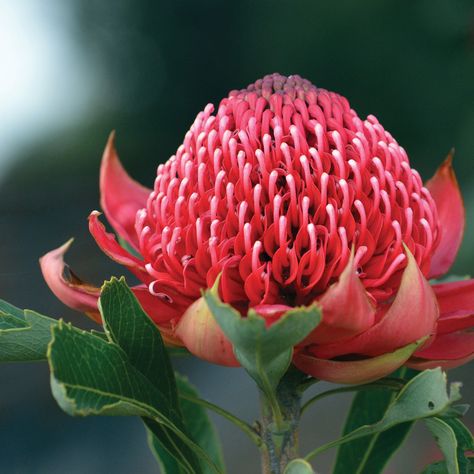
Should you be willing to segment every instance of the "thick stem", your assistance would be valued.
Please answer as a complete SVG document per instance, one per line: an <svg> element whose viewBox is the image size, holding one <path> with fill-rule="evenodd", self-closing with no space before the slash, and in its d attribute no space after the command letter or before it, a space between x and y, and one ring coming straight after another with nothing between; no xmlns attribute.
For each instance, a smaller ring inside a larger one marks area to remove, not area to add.
<svg viewBox="0 0 474 474"><path fill-rule="evenodd" d="M260 427L263 444L261 448L262 458L262 474L283 474L286 465L293 459L298 458L298 430L300 418L301 404L301 392L298 387L298 378L288 374L283 381L279 384L276 394L282 417L279 423L276 422L273 411L265 395L261 393L261 412Z"/></svg>

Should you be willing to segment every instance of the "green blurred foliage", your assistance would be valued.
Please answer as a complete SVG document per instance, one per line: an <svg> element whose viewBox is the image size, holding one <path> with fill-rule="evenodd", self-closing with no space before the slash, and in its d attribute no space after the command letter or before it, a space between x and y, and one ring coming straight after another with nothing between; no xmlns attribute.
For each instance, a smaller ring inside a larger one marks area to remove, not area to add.
<svg viewBox="0 0 474 474"><path fill-rule="evenodd" d="M431 172L451 147L455 146L460 157L456 164L463 177L470 169L468 157L474 147L472 128L474 121L474 9L471 1L422 0L418 1L379 1L375 0L323 2L319 1L242 1L235 3L216 1L135 2L130 0L118 0L112 6L105 2L75 2L77 24L74 33L82 48L95 58L103 74L103 93L110 99L109 104L95 111L96 121L61 137L54 137L54 144L79 142L69 156L54 155L54 146L34 151L35 155L44 155L55 168L54 175L78 160L78 169L95 168L109 129L117 128L120 148L127 164L150 183L157 163L166 159L175 151L196 114L208 102L217 103L230 89L242 87L267 73L278 71L285 74L298 73L319 86L337 91L347 96L361 116L374 113L408 151L414 164L425 174ZM35 165L29 159L27 170L36 176ZM43 169L43 159L34 162Z"/></svg>

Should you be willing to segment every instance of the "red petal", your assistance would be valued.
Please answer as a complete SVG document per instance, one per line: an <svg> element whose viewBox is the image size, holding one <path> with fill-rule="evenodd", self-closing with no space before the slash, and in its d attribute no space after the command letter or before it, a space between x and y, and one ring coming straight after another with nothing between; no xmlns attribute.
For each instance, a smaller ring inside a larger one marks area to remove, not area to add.
<svg viewBox="0 0 474 474"><path fill-rule="evenodd" d="M143 186L131 178L126 172L120 162L114 146L115 133L111 132L103 156L101 165L100 176L101 206L108 220L117 233L138 250L138 238L135 229L135 220L137 211L145 207L149 195L151 190Z"/></svg>
<svg viewBox="0 0 474 474"><path fill-rule="evenodd" d="M368 297L364 287L357 275L354 260L353 252L343 272L341 274L338 282L334 284L329 288L318 302L322 306L323 316L322 322L308 338L303 341L302 345L313 344L324 344L349 338L369 329L374 324L375 310Z"/></svg>
<svg viewBox="0 0 474 474"><path fill-rule="evenodd" d="M474 279L470 279L468 280L463 280L447 283L437 284L432 286L437 298L440 310L440 318L455 316L462 316L472 314L474 313Z"/></svg>
<svg viewBox="0 0 474 474"><path fill-rule="evenodd" d="M440 367L444 370L452 369L463 365L474 359L474 353L461 359L443 360L430 360L413 357L405 364L408 367L421 371L438 367Z"/></svg>
<svg viewBox="0 0 474 474"><path fill-rule="evenodd" d="M418 358L435 360L440 359L452 360L461 359L469 356L474 353L474 332L464 331L459 331L450 333L437 335L432 343L425 349L423 349L414 355Z"/></svg>
<svg viewBox="0 0 474 474"><path fill-rule="evenodd" d="M40 266L45 280L48 286L58 299L71 308L85 313L97 322L101 323L101 318L97 306L98 299L100 295L100 289L87 284L83 282L71 271L64 261L64 255L72 244L73 238L60 247L49 252L40 258Z"/></svg>
<svg viewBox="0 0 474 474"><path fill-rule="evenodd" d="M171 322L171 319L181 316L182 312L171 302L167 302L162 299L151 294L145 285L139 285L131 288L132 291L145 312L157 326L166 345L181 346L183 345L181 341L174 333L173 326Z"/></svg>
<svg viewBox="0 0 474 474"><path fill-rule="evenodd" d="M429 278L436 277L445 274L449 269L454 261L461 243L463 235L465 222L465 214L463 201L457 181L452 166L452 154L449 154L435 174L426 184L427 189L429 190L436 204L440 225L439 229L440 235L440 239L436 249L432 257Z"/></svg>
<svg viewBox="0 0 474 474"><path fill-rule="evenodd" d="M235 367L240 365L236 359L233 351L233 347L229 340L227 339L208 308L203 297L195 301L186 311L178 323L175 332L190 352L200 358L216 364Z"/></svg>
<svg viewBox="0 0 474 474"><path fill-rule="evenodd" d="M437 333L440 334L448 333L463 329L474 328L474 279L445 283L432 286L437 297L440 310Z"/></svg>
<svg viewBox="0 0 474 474"><path fill-rule="evenodd" d="M139 301L143 309L154 322L159 326L181 317L186 310L193 301L192 299L186 298L176 289L170 288L164 288L160 284L160 295L155 295L151 293L146 285L139 285L132 288L132 290Z"/></svg>
<svg viewBox="0 0 474 474"><path fill-rule="evenodd" d="M459 330L470 329L474 328L474 313L466 316L454 316L443 318L438 320L437 334L444 334L454 332Z"/></svg>
<svg viewBox="0 0 474 474"><path fill-rule="evenodd" d="M101 214L97 211L93 211L89 217L89 230L100 248L112 259L125 266L142 281L149 283L152 279L146 271L143 262L128 252L117 242L114 234L106 232L103 224L99 221L98 217Z"/></svg>
<svg viewBox="0 0 474 474"><path fill-rule="evenodd" d="M390 353L386 353L377 357L373 357L361 360L349 361L339 361L320 359L310 354L303 352L296 355L293 362L298 369L318 379L334 383L353 384L367 383L376 380L389 374L404 364L420 344L416 342Z"/></svg>
<svg viewBox="0 0 474 474"><path fill-rule="evenodd" d="M272 325L280 319L282 315L293 308L289 306L281 304L263 304L252 307L252 309L259 315L265 319L265 323L267 327Z"/></svg>
<svg viewBox="0 0 474 474"><path fill-rule="evenodd" d="M434 292L424 277L416 263L415 259L409 250L405 247L408 262L403 274L399 289L394 300L388 309L380 308L384 313L379 322L363 333L349 340L317 348L317 356L324 358L331 358L344 354L362 354L376 356L404 346L434 333L438 316L438 308Z"/></svg>

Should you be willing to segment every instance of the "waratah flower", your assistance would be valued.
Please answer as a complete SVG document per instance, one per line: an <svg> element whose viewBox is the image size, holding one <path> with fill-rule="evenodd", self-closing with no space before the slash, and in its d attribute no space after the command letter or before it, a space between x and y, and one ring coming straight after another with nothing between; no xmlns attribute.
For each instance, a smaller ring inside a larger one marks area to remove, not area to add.
<svg viewBox="0 0 474 474"><path fill-rule="evenodd" d="M90 230L101 249L114 260L126 266L142 283L132 289L169 344L183 345L199 357L224 365L237 365L231 346L214 320L200 294L220 277L219 291L221 299L240 311L243 318L251 307L272 324L290 307L319 302L324 320L295 350L294 364L306 373L328 381L355 383L381 377L405 363L414 368L458 366L473 357L474 279L430 285L428 279L444 275L453 263L462 238L465 218L462 200L449 157L424 186L418 172L411 167L406 152L372 114L362 121L343 96L317 87L301 77L272 74L243 89L234 91L221 101L216 111L210 103L196 118L178 151L164 164L159 165L153 189L143 187L128 177L117 157L112 134L103 157L100 182L102 209L115 231L135 252L126 251L99 221L99 212L89 215ZM43 256L41 264L45 279L55 294L68 305L98 318L97 305L99 290L81 282L74 274L64 275L66 245Z"/></svg>

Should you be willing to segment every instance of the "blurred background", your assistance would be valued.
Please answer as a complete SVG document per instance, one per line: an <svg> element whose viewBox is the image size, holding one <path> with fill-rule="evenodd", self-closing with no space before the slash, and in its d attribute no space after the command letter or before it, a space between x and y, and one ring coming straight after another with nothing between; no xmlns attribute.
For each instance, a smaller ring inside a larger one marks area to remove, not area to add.
<svg viewBox="0 0 474 474"><path fill-rule="evenodd" d="M453 273L474 273L474 9L473 0L441 0L287 1L241 0L237 2L178 0L171 2L124 0L109 2L97 0L0 0L0 298L70 321L79 326L89 327L85 318L67 309L54 298L42 280L37 261L40 256L73 236L77 238L67 259L82 277L98 284L112 274L122 274L96 247L88 233L86 219L90 211L99 207L98 172L101 154L110 130L117 130L117 149L130 174L148 186L153 184L157 165L174 153L195 116L209 102L217 103L229 90L242 87L269 72L298 73L320 86L346 95L361 117L373 113L407 150L412 162L427 180L452 146L456 148L455 166L466 202L468 220L465 241ZM158 469L146 445L144 431L138 420L122 418L73 419L62 413L51 397L46 364L0 365L0 473L153 473ZM196 361L180 360L178 365L200 389L203 396L252 421L256 416L257 397L254 386L240 370L224 369ZM317 404L303 422L302 451L338 436L350 397L341 396ZM230 474L259 472L257 454L246 438L224 421L215 419L222 438ZM387 473L415 473L437 453L428 434L420 427L414 430L404 448L393 460ZM472 366L450 372L451 380L463 380L465 401L474 401ZM320 458L316 467L320 473L329 472L332 454ZM473 414L467 417L473 427Z"/></svg>

